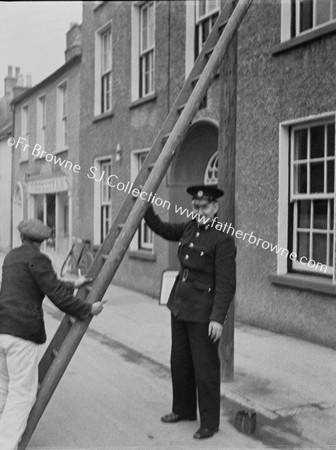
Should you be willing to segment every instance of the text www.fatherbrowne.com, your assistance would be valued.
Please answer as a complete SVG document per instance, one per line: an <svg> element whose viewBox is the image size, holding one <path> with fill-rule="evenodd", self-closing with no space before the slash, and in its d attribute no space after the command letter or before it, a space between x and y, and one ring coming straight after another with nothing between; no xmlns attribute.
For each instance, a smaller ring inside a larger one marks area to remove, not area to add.
<svg viewBox="0 0 336 450"><path fill-rule="evenodd" d="M288 249L273 244L266 240L256 237L253 232L247 233L233 227L232 223L222 223L216 219L211 220L200 215L200 212L191 211L175 204L174 209L174 213L192 220L198 219L201 224L206 225L224 233L230 234L238 239L247 240L248 244L259 246L265 250L269 250L304 265L311 269L326 273L327 269L326 265L315 261L304 256L299 257L295 252L289 253ZM156 206L169 210L171 209L171 202L158 197L155 193L148 193L143 190L136 189L129 180L125 183L119 180L118 176L110 173L107 177L104 171L102 174L96 166L91 166L88 173L86 174L88 178L98 183L102 182L113 188L139 198ZM44 158L47 162L52 163L77 174L81 172L81 167L71 161L62 159L51 153L46 153L38 143L31 150L31 155L37 158ZM22 146L21 151L25 152L30 150L30 144L25 143L26 138L20 137L17 140L13 137L9 137L7 141L8 145L17 149L19 145Z"/></svg>

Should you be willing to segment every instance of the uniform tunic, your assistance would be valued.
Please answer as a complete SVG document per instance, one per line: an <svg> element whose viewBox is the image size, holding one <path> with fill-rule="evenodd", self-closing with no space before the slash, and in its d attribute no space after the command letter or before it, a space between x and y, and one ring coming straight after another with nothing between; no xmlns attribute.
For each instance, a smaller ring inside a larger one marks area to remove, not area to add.
<svg viewBox="0 0 336 450"><path fill-rule="evenodd" d="M220 409L220 363L218 353L218 340L215 344L208 335L209 322L214 321L223 324L235 292L236 280L236 268L235 263L236 249L233 238L216 229L210 225L200 226L195 220L184 223L167 223L162 221L150 206L145 216L146 222L153 231L164 238L171 241L179 241L178 256L180 263L180 270L169 297L167 305L171 312L172 339L171 366L173 389L173 412L185 418L191 419L196 417L197 397L202 428L216 429L219 425Z"/></svg>

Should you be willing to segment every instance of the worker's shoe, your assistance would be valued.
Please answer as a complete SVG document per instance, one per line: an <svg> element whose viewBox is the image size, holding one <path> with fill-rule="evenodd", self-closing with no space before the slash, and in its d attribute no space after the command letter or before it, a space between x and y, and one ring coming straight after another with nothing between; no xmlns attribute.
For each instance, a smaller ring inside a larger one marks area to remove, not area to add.
<svg viewBox="0 0 336 450"><path fill-rule="evenodd" d="M185 420L186 421L193 421L197 419L196 416L190 417L183 416L179 414L172 412L161 417L161 421L165 423L174 423Z"/></svg>
<svg viewBox="0 0 336 450"><path fill-rule="evenodd" d="M201 427L193 436L193 438L198 439L204 439L212 437L217 431L218 433L218 427L212 429L206 428Z"/></svg>

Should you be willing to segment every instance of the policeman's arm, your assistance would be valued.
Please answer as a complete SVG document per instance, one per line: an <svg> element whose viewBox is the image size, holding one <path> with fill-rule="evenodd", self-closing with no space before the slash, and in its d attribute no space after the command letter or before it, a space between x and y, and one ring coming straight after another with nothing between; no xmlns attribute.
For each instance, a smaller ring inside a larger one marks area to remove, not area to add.
<svg viewBox="0 0 336 450"><path fill-rule="evenodd" d="M61 310L66 313L77 317L83 319L89 316L91 312L91 304L84 301L78 298L73 297L74 285L59 280L53 268L50 260L46 255L39 253L32 258L29 264L29 271L44 294Z"/></svg>
<svg viewBox="0 0 336 450"><path fill-rule="evenodd" d="M223 324L234 296L236 287L236 262L235 264L236 250L234 239L231 237L226 237L216 245L215 267L215 294L213 308L210 318L210 321L215 321L221 324Z"/></svg>
<svg viewBox="0 0 336 450"><path fill-rule="evenodd" d="M162 221L158 215L154 211L152 205L150 205L144 217L147 224L151 229L153 231L165 239L172 241L179 241L182 236L184 231L185 225L184 223L170 223Z"/></svg>

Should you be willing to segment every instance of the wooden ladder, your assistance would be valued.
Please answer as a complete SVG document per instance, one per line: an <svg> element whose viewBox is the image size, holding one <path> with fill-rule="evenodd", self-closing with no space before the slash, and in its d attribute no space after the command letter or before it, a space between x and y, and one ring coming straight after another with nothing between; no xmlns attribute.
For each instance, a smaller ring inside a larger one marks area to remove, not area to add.
<svg viewBox="0 0 336 450"><path fill-rule="evenodd" d="M239 0L232 12L232 0L227 0L189 75L182 88L153 144L149 153L133 185L135 189L141 185L146 193L156 192L173 158L180 146L205 95L218 71L226 50L231 40L237 31L250 5L253 0ZM146 211L149 203L138 198L136 200L128 194L116 217L106 238L102 244L87 274L94 279L92 287L83 287L78 291L77 296L91 303L101 301L115 274ZM25 449L50 399L88 327L92 318L84 320L78 320L66 314L39 363L39 388L36 401L29 416L27 426L18 448Z"/></svg>

